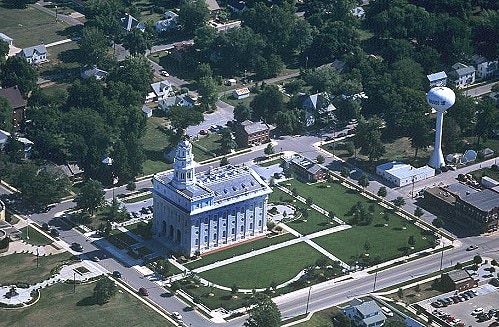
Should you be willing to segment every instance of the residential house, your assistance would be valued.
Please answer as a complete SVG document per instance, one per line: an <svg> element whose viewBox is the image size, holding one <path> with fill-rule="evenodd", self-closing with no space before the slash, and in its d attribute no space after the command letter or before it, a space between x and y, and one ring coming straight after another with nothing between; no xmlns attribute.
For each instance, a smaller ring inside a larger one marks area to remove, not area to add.
<svg viewBox="0 0 499 327"><path fill-rule="evenodd" d="M13 39L6 35L7 34L1 33L0 34L0 40L1 40L9 44L9 46L12 46L13 44Z"/></svg>
<svg viewBox="0 0 499 327"><path fill-rule="evenodd" d="M150 85L152 90L146 97L146 103L149 102L154 102L159 101L173 95L174 92L172 86L169 81L165 80L159 82L157 82Z"/></svg>
<svg viewBox="0 0 499 327"><path fill-rule="evenodd" d="M158 102L158 109L160 109L166 112L168 112L170 108L170 107L175 106L194 107L194 102L188 96L184 94L185 95L180 95L167 97L163 99Z"/></svg>
<svg viewBox="0 0 499 327"><path fill-rule="evenodd" d="M244 11L248 9L247 5L246 7L246 2L242 0L228 0L227 2L227 6L232 12L236 13Z"/></svg>
<svg viewBox="0 0 499 327"><path fill-rule="evenodd" d="M41 45L38 45L22 49L18 54L20 56L24 58L31 64L39 64L47 61L47 55L48 53L46 48L44 44L39 44Z"/></svg>
<svg viewBox="0 0 499 327"><path fill-rule="evenodd" d="M98 80L103 80L101 79L105 78L108 73L109 72L100 69L95 65L94 65L90 67L86 67L81 73L81 77L84 79L87 79L92 77Z"/></svg>
<svg viewBox="0 0 499 327"><path fill-rule="evenodd" d="M439 72L427 75L427 79L429 80L429 88L436 87L446 86L447 82L447 75L444 70Z"/></svg>
<svg viewBox="0 0 499 327"><path fill-rule="evenodd" d="M141 109L141 110L146 116L148 118L152 117L152 108L149 107L144 105Z"/></svg>
<svg viewBox="0 0 499 327"><path fill-rule="evenodd" d="M457 63L452 66L453 71L452 69L448 75L450 81L453 83L456 88L464 88L469 86L475 83L475 77L476 71L474 67L465 65L461 63Z"/></svg>
<svg viewBox="0 0 499 327"><path fill-rule="evenodd" d="M245 87L243 88L237 89L232 92L233 97L238 100L246 98L250 96L250 92L249 88Z"/></svg>
<svg viewBox="0 0 499 327"><path fill-rule="evenodd" d="M31 154L31 150L34 143L28 139L27 138L14 136L17 141L23 144L24 149L24 159L29 159L29 158ZM0 150L3 150L6 142L11 137L11 133L10 133L6 131L0 130Z"/></svg>
<svg viewBox="0 0 499 327"><path fill-rule="evenodd" d="M298 179L308 182L317 182L322 181L326 179L328 174L328 170L324 167L322 165L318 164L311 160L300 155L296 155L286 161L286 168L292 168Z"/></svg>
<svg viewBox="0 0 499 327"><path fill-rule="evenodd" d="M447 273L442 273L441 278L441 283L443 284L444 288L450 291L457 291L461 292L472 288L478 286L478 281L474 279L466 270L458 269L460 270L454 270Z"/></svg>
<svg viewBox="0 0 499 327"><path fill-rule="evenodd" d="M26 102L21 93L17 85L8 88L0 89L0 97L6 98L12 107L13 112L12 117L12 121L13 127L15 131L19 131L25 118Z"/></svg>
<svg viewBox="0 0 499 327"><path fill-rule="evenodd" d="M305 111L305 121L307 127L314 125L317 119L325 117L334 118L334 110L337 110L331 102L328 93L317 93L312 95L304 94L300 94L302 101L302 106Z"/></svg>
<svg viewBox="0 0 499 327"><path fill-rule="evenodd" d="M157 33L161 33L166 32L177 29L179 27L178 22L178 15L175 13L171 11L167 11L164 15L164 19L157 22L156 21L155 28Z"/></svg>
<svg viewBox="0 0 499 327"><path fill-rule="evenodd" d="M124 30L125 29L128 32L135 28L139 29L142 32L146 31L145 30L145 26L144 24L140 22L131 15L127 13L125 13L125 15L121 18L120 19L120 24Z"/></svg>
<svg viewBox="0 0 499 327"><path fill-rule="evenodd" d="M480 81L493 78L498 75L499 71L498 62L497 60L490 61L483 57L478 55L473 55L471 61L476 70L476 81Z"/></svg>
<svg viewBox="0 0 499 327"><path fill-rule="evenodd" d="M365 9L359 6L354 8L351 11L354 16L360 19L365 17Z"/></svg>
<svg viewBox="0 0 499 327"><path fill-rule="evenodd" d="M220 7L216 0L205 0L206 5L210 12L210 15L214 16L221 8Z"/></svg>
<svg viewBox="0 0 499 327"><path fill-rule="evenodd" d="M375 301L371 300L363 301L365 300L357 299L352 300L348 306L342 309L342 313L349 318L353 322L353 326L364 327L370 327L383 326L385 322L386 318L382 310Z"/></svg>
<svg viewBox="0 0 499 327"><path fill-rule="evenodd" d="M253 122L249 120L245 120L239 124L236 124L235 129L235 134L236 142L242 147L246 147L255 145L259 145L265 143L270 142L270 131L274 128L263 122Z"/></svg>

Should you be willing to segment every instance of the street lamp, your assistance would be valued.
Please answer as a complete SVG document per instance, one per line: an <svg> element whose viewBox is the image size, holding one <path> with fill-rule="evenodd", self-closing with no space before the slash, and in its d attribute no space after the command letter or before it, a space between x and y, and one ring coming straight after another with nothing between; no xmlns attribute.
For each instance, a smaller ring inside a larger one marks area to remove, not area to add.
<svg viewBox="0 0 499 327"><path fill-rule="evenodd" d="M58 15L58 7L59 6L55 5L55 20L57 23Z"/></svg>
<svg viewBox="0 0 499 327"><path fill-rule="evenodd" d="M26 220L27 224L26 231L26 239L29 240L29 227L30 221L29 216Z"/></svg>
<svg viewBox="0 0 499 327"><path fill-rule="evenodd" d="M305 315L307 315L308 314L309 304L311 293L312 286L310 286L308 292L307 302L306 306L306 310Z"/></svg>
<svg viewBox="0 0 499 327"><path fill-rule="evenodd" d="M114 190L114 185L118 182L118 178L114 176L114 173L112 168L113 162L114 162L112 158L108 156L106 156L102 161L103 164L109 167L110 167L111 171L112 183L112 189L113 201L115 197Z"/></svg>

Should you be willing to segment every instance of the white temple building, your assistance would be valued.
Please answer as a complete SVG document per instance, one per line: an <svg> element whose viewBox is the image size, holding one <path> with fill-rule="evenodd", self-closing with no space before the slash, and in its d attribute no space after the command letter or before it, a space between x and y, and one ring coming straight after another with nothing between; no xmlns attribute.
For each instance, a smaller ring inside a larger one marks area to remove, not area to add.
<svg viewBox="0 0 499 327"><path fill-rule="evenodd" d="M196 174L192 151L192 144L186 139L178 144L173 165L174 171L155 174L153 181L153 195L154 211L152 232L156 238L167 245L171 250L180 252L189 256L203 253L265 235L266 231L267 209L267 199L272 190L250 167L235 167L230 165L212 169Z"/></svg>

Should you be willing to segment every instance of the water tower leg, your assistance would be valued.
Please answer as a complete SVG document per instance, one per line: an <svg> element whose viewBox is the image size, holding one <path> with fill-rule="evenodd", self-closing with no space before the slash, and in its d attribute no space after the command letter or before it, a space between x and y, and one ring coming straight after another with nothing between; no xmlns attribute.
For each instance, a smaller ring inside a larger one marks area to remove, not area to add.
<svg viewBox="0 0 499 327"><path fill-rule="evenodd" d="M441 166L445 166L445 163L441 147L441 143L443 123L443 112L437 112L436 127L435 138L435 142L434 149L429 161L428 165L431 167L436 168L440 168Z"/></svg>

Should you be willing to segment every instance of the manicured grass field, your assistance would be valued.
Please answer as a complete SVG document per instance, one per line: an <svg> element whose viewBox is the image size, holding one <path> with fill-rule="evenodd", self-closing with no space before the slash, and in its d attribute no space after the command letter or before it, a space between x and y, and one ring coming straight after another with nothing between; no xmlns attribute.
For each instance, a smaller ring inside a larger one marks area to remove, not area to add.
<svg viewBox="0 0 499 327"><path fill-rule="evenodd" d="M143 145L147 159L143 165L143 169L144 175L147 175L166 170L171 169L172 165L166 162L164 155L164 150L170 146L168 136L159 128L166 123L166 119L161 117L154 117L154 116L147 119L147 123L146 132L141 141Z"/></svg>
<svg viewBox="0 0 499 327"><path fill-rule="evenodd" d="M408 245L408 240L411 235L415 236L416 243L412 252L417 252L430 247L434 244L434 238L430 235L423 235L422 230L411 224L407 224L405 231L403 228L405 220L392 216L388 222L388 227L383 226L385 222L380 215L377 215L370 226L355 226L350 229L317 238L313 241L335 255L341 260L347 263L352 263L365 253L364 244L369 241L370 247L368 251L370 258L380 257L381 261L385 261L403 256Z"/></svg>
<svg viewBox="0 0 499 327"><path fill-rule="evenodd" d="M148 193L146 194L141 196L130 198L124 200L125 203L135 203L152 198L152 193Z"/></svg>
<svg viewBox="0 0 499 327"><path fill-rule="evenodd" d="M305 243L299 243L243 260L224 266L201 273L200 276L213 283L229 287L235 284L241 289L266 288L273 282L280 284L293 278L304 268L315 263L317 259L323 257L323 255Z"/></svg>
<svg viewBox="0 0 499 327"><path fill-rule="evenodd" d="M29 231L28 232L28 227L25 227L20 230L22 234L22 239L26 241L28 243L33 245L40 246L47 245L52 243L52 240L47 237L35 229L31 227L29 227ZM27 238L28 234L29 232L29 239Z"/></svg>
<svg viewBox="0 0 499 327"><path fill-rule="evenodd" d="M281 164L283 163L283 159L279 158L266 162L257 164L262 167L267 167L277 164Z"/></svg>
<svg viewBox="0 0 499 327"><path fill-rule="evenodd" d="M149 239L151 236L150 230L148 233L148 224L144 222L139 222L125 227L131 232L145 239Z"/></svg>
<svg viewBox="0 0 499 327"><path fill-rule="evenodd" d="M35 326L39 327L68 326L116 327L127 326L147 326L170 327L174 326L151 309L127 292L121 291L107 303L103 305L93 304L92 295L95 284L81 285L76 285L76 293L73 293L73 285L65 284L56 284L41 291L41 299L34 305L25 309L9 310L0 310L0 320L3 326Z"/></svg>
<svg viewBox="0 0 499 327"><path fill-rule="evenodd" d="M278 244L292 239L295 237L291 234L285 234L270 238L264 238L256 240L251 242L245 243L217 252L203 256L202 259L197 260L192 262L185 265L188 268L192 270L215 262L220 261L249 252L267 247L273 244Z"/></svg>
<svg viewBox="0 0 499 327"><path fill-rule="evenodd" d="M42 43L48 44L57 41L62 40L69 37L66 35L62 35L64 30L70 26L61 21L55 22L55 18L34 8L30 7L23 9L12 9L4 7L5 0L0 3L0 31L5 34L14 39L14 45L19 48L33 46Z"/></svg>
<svg viewBox="0 0 499 327"><path fill-rule="evenodd" d="M273 192L269 198L269 202L288 202L297 208L307 208L308 216L305 222L304 218L285 223L288 224L287 225L303 235L305 235L333 227L336 225L334 224L330 224L328 218L322 214L311 208L307 205L297 200L293 203L294 198L293 198L288 194L283 192L276 188L273 188ZM285 182L288 183L289 181Z"/></svg>
<svg viewBox="0 0 499 327"><path fill-rule="evenodd" d="M123 249L127 248L132 245L138 243L135 239L122 232L118 230L113 230L108 238L108 241L117 247L121 249Z"/></svg>
<svg viewBox="0 0 499 327"><path fill-rule="evenodd" d="M7 285L19 282L25 282L30 284L34 284L42 281L50 277L50 271L59 264L71 258L73 256L69 253L65 253L47 256L39 256L38 259L39 267L37 268L36 259L37 261L36 255L16 253L16 254L7 255L0 258L0 284Z"/></svg>

